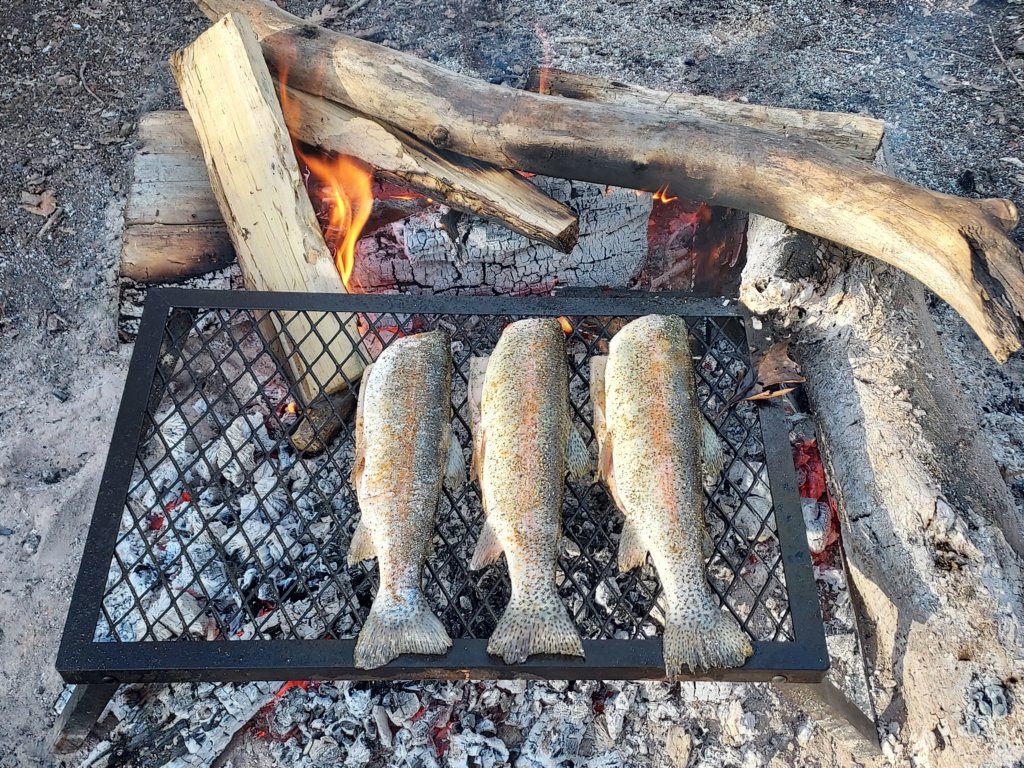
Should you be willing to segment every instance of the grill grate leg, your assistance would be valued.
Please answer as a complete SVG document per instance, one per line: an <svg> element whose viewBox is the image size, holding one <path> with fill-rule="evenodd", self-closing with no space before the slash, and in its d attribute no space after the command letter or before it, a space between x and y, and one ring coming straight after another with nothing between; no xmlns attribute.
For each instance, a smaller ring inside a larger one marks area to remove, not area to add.
<svg viewBox="0 0 1024 768"><path fill-rule="evenodd" d="M778 683L779 690L800 707L838 741L847 747L855 759L865 759L882 754L876 724L873 718L868 716L828 679L815 683Z"/></svg>
<svg viewBox="0 0 1024 768"><path fill-rule="evenodd" d="M74 691L65 706L54 728L53 747L54 751L60 753L69 753L78 749L83 743L102 714L108 703L119 687L117 683L91 683L76 685Z"/></svg>

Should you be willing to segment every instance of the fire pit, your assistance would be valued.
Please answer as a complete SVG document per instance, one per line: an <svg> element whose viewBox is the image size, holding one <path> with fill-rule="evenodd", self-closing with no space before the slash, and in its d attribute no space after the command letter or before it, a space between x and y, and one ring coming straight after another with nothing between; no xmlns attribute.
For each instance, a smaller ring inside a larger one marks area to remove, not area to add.
<svg viewBox="0 0 1024 768"><path fill-rule="evenodd" d="M607 342L625 320L651 312L680 314L690 325L702 409L726 445L727 465L707 498L707 516L715 544L706 572L715 592L754 640L755 654L742 669L709 670L702 679L822 684L828 660L781 407L740 400L750 362L747 318L721 301L646 294L518 299L210 292L163 289L150 292L57 664L66 681L81 684L64 714L67 743L83 738L119 683L210 680L486 678L651 679L662 678L660 585L652 568L619 575L614 560L622 520L601 484L569 484L564 511L565 543L559 562L559 590L584 638L586 659L539 657L511 667L486 654L486 640L508 600L509 585L503 564L473 573L467 567L483 517L475 484L442 500L435 546L424 576L427 596L456 642L446 657L405 656L378 670L359 670L352 665L353 643L376 589L375 565L346 566L345 555L359 511L347 479L353 452L349 400L312 393L312 400L334 412L313 427L326 450L304 456L294 444L296 430L308 429L310 393L296 386L296 364L281 364L281 347L308 350L312 345L289 337L300 326L329 353L340 346L319 329L347 335L352 353L369 359L399 335L440 327L451 333L455 365L453 404L456 435L469 453L469 361L492 350L505 323L522 316L560 316L567 334L573 413L578 428L593 443L588 383L590 357L607 351ZM331 359L329 367L344 374L354 361Z"/></svg>

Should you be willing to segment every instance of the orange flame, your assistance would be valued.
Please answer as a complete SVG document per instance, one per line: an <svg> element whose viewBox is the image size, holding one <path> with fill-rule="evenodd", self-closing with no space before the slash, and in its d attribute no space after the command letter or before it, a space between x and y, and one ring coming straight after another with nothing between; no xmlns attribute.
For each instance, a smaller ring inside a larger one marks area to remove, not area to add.
<svg viewBox="0 0 1024 768"><path fill-rule="evenodd" d="M541 43L543 53L541 65L538 70L538 94L549 94L549 75L553 58L550 43L546 34L541 26L538 23L535 27L536 34Z"/></svg>
<svg viewBox="0 0 1024 768"><path fill-rule="evenodd" d="M665 204L672 203L680 198L676 196L668 196L668 185L665 184L653 194L653 199L658 202Z"/></svg>
<svg viewBox="0 0 1024 768"><path fill-rule="evenodd" d="M567 335L571 335L573 328L571 321L565 316L558 317L558 321L563 331Z"/></svg>
<svg viewBox="0 0 1024 768"><path fill-rule="evenodd" d="M355 157L342 154L332 158L305 153L293 134L292 143L296 158L307 167L310 173L326 190L325 201L329 207L327 231L323 234L327 245L331 251L346 291L352 292L351 280L355 258L355 247L372 210L373 200L372 186L373 172L367 164ZM287 88L287 68L282 68L280 75L280 102L287 124L298 124L301 118L301 106L290 98Z"/></svg>

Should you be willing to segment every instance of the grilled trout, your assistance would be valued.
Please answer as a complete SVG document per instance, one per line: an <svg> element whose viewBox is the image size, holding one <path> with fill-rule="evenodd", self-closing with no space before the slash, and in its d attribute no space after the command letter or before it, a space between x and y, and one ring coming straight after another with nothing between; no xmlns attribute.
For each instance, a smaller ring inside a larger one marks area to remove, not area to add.
<svg viewBox="0 0 1024 768"><path fill-rule="evenodd" d="M703 513L703 475L709 464L721 469L721 445L698 409L693 366L685 323L680 317L651 315L634 320L619 331L610 343L605 375L604 432L600 450L599 471L626 519L617 553L620 572L644 565L649 552L665 592L667 610L664 637L664 653L667 677L674 680L686 666L692 671L742 665L753 652L750 640L732 616L722 611L705 579L705 529Z"/></svg>
<svg viewBox="0 0 1024 768"><path fill-rule="evenodd" d="M555 582L555 565L559 546L565 475L580 479L590 473L589 451L570 420L567 362L562 329L555 319L528 319L507 326L489 360L483 383L480 426L474 437L474 472L481 486L485 521L470 567L475 570L495 562L504 551L512 586L511 600L488 642L488 652L504 659L506 663L522 663L532 654L543 653L583 656L582 641L558 595Z"/></svg>
<svg viewBox="0 0 1024 768"><path fill-rule="evenodd" d="M437 331L400 338L384 350L375 362L364 370L358 398L352 480L360 507L360 518L347 555L350 564L376 557L379 569L379 587L368 616L356 641L353 664L366 669L382 666L403 653L442 654L452 646L449 635L424 598L421 585L423 565L432 543L442 482L455 489L465 481L465 465L460 446L452 437L450 392L452 367L449 338L442 331Z"/></svg>

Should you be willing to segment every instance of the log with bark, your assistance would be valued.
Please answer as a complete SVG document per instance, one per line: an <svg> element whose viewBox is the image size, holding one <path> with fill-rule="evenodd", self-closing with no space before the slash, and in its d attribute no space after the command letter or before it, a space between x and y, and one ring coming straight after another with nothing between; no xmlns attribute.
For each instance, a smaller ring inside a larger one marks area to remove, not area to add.
<svg viewBox="0 0 1024 768"><path fill-rule="evenodd" d="M411 133L430 144L504 167L553 176L653 190L667 184L673 194L761 214L885 261L919 279L961 313L995 357L1001 361L1020 348L1024 297L1024 259L1007 235L1017 219L1013 204L1004 200L968 200L915 187L814 141L693 116L515 91L451 72L416 57L306 23L265 0L195 0L211 19L233 11L249 14L269 62L277 70L288 68L290 86L323 97Z"/></svg>

